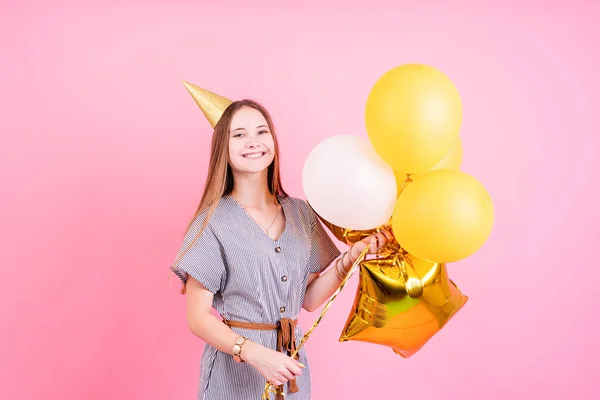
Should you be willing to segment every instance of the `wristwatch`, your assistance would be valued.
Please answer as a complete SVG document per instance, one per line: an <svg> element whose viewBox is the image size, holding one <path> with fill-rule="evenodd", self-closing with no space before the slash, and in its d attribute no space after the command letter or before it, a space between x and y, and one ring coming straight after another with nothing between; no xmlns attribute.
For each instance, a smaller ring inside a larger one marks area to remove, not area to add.
<svg viewBox="0 0 600 400"><path fill-rule="evenodd" d="M246 337L242 336L241 336L237 338L233 347L233 358L237 363L241 363L245 361L241 358L240 354L241 355L242 348L247 339Z"/></svg>

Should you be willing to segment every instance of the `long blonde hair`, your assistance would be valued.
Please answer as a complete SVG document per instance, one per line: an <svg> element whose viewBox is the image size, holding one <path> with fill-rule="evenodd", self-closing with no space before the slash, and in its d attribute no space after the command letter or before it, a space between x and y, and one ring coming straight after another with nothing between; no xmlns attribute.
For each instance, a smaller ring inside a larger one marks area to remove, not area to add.
<svg viewBox="0 0 600 400"><path fill-rule="evenodd" d="M258 102L248 99L235 101L226 108L214 129L211 146L211 152L207 176L203 193L197 209L186 230L186 234L192 226L197 217L206 210L206 216L198 233L184 251L179 254L171 267L171 273L176 268L177 264L202 234L222 197L231 193L234 185L233 174L229 162L229 145L231 121L236 111L244 107L249 107L257 110L264 116L274 140L274 161L269 165L267 181L270 193L276 196L288 196L282 187L280 175L279 147L272 119L267 110ZM185 294L185 285L182 286L181 293Z"/></svg>

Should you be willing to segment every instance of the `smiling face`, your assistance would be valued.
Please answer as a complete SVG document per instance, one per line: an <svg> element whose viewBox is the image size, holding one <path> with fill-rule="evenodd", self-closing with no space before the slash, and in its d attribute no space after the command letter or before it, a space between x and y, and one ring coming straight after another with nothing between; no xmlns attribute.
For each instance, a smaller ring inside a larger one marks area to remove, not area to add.
<svg viewBox="0 0 600 400"><path fill-rule="evenodd" d="M267 121L261 112L254 108L250 107L243 107L236 111L231 120L229 131L229 163L234 174L241 173L248 173L253 174L265 171L273 161L275 156L274 144L274 140Z"/></svg>

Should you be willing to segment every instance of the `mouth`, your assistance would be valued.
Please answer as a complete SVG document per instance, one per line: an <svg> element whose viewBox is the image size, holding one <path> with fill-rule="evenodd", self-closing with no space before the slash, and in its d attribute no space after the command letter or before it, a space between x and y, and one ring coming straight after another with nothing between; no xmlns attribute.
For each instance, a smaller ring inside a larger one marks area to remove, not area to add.
<svg viewBox="0 0 600 400"><path fill-rule="evenodd" d="M242 155L244 158L249 159L258 159L263 157L268 152L252 152L254 153L250 153Z"/></svg>

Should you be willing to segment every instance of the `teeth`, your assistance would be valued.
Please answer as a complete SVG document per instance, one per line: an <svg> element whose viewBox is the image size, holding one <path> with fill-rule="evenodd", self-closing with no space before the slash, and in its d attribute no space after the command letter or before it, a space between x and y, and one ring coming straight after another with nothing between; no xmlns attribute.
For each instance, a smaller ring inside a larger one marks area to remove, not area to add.
<svg viewBox="0 0 600 400"><path fill-rule="evenodd" d="M252 154L244 155L245 158L252 158L250 159L259 158L261 157L265 154L263 153L254 153Z"/></svg>

